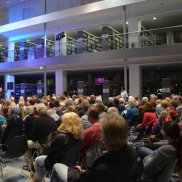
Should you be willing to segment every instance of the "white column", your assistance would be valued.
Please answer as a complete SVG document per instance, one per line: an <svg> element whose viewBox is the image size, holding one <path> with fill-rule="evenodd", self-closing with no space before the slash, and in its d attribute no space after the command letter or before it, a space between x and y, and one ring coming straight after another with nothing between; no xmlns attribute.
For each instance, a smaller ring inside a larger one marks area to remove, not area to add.
<svg viewBox="0 0 182 182"><path fill-rule="evenodd" d="M129 34L128 36L129 46L127 47L131 48L135 48L133 47L138 48L139 46L139 33L141 30L141 20L137 19L139 18L133 18L135 19L130 19L126 20L128 21L128 30ZM130 33L132 32L137 32L135 33Z"/></svg>
<svg viewBox="0 0 182 182"><path fill-rule="evenodd" d="M16 43L7 41L5 47L7 48L5 50L9 51L6 53L6 57L7 56L5 60L7 62L13 62L14 60L14 54L15 56L14 52L14 48L15 50L14 45Z"/></svg>
<svg viewBox="0 0 182 182"><path fill-rule="evenodd" d="M55 74L55 82L56 92L56 96L61 95L63 95L66 90L67 92L67 72L65 71L56 71Z"/></svg>
<svg viewBox="0 0 182 182"><path fill-rule="evenodd" d="M142 80L141 66L139 65L129 65L129 95L133 96L138 95L141 97L142 93L141 95L141 85L142 81L141 78Z"/></svg>
<svg viewBox="0 0 182 182"><path fill-rule="evenodd" d="M5 75L4 78L4 83L5 85L4 86L5 90L4 88L5 94L5 99L9 99L11 96L11 92L12 92L16 93L14 92L15 90L15 79L14 75ZM12 90L8 90L7 85L8 82L13 82L13 89Z"/></svg>

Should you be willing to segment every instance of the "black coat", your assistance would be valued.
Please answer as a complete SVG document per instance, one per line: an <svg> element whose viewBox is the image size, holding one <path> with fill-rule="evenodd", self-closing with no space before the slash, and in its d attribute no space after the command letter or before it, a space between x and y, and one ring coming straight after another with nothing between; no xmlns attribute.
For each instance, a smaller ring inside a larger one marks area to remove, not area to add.
<svg viewBox="0 0 182 182"><path fill-rule="evenodd" d="M108 152L97 158L93 164L89 169L84 172L80 173L80 171L76 168L69 168L68 177L68 182L129 182L138 180L141 177L143 169L143 165L142 161L135 150L131 147L127 145L126 146L119 150Z"/></svg>
<svg viewBox="0 0 182 182"><path fill-rule="evenodd" d="M60 163L62 160L67 151L71 149L71 148L80 145L81 147L81 139L77 139L73 138L73 137L72 133L69 133L63 130L59 131L56 131L50 134L52 136L49 136L50 138L49 142L48 142L43 154L48 155L46 159L44 164L45 168L49 171L51 171L54 164L56 163Z"/></svg>

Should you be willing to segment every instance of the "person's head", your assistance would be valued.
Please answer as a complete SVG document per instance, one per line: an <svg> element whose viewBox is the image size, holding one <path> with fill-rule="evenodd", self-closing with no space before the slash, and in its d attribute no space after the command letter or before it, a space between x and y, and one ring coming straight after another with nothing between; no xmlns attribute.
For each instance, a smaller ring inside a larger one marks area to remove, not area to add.
<svg viewBox="0 0 182 182"><path fill-rule="evenodd" d="M0 87L0 93L2 91L2 87Z"/></svg>
<svg viewBox="0 0 182 182"><path fill-rule="evenodd" d="M11 102L14 102L15 100L15 98L14 97L10 97Z"/></svg>
<svg viewBox="0 0 182 182"><path fill-rule="evenodd" d="M53 101L52 100L49 104L49 106L51 109L55 107L55 102Z"/></svg>
<svg viewBox="0 0 182 182"><path fill-rule="evenodd" d="M128 100L128 104L129 104L131 108L135 108L137 105L136 101L134 97L130 96Z"/></svg>
<svg viewBox="0 0 182 182"><path fill-rule="evenodd" d="M113 100L113 104L114 106L119 105L119 98L115 97Z"/></svg>
<svg viewBox="0 0 182 182"><path fill-rule="evenodd" d="M108 100L108 102L113 102L113 97L109 97Z"/></svg>
<svg viewBox="0 0 182 182"><path fill-rule="evenodd" d="M125 91L125 87L121 87L121 91Z"/></svg>
<svg viewBox="0 0 182 182"><path fill-rule="evenodd" d="M141 101L141 104L144 105L148 102L148 97L143 97Z"/></svg>
<svg viewBox="0 0 182 182"><path fill-rule="evenodd" d="M102 103L102 97L96 97L95 102L96 103Z"/></svg>
<svg viewBox="0 0 182 182"><path fill-rule="evenodd" d="M171 100L169 104L170 108L175 109L178 107L177 101L173 100Z"/></svg>
<svg viewBox="0 0 182 182"><path fill-rule="evenodd" d="M66 112L73 112L77 114L78 114L78 109L74 106L69 106L66 108Z"/></svg>
<svg viewBox="0 0 182 182"><path fill-rule="evenodd" d="M119 104L121 105L125 104L125 100L123 98L119 98Z"/></svg>
<svg viewBox="0 0 182 182"><path fill-rule="evenodd" d="M166 97L165 100L169 102L170 102L171 99L168 97Z"/></svg>
<svg viewBox="0 0 182 182"><path fill-rule="evenodd" d="M161 118L166 119L169 115L170 117L170 113L166 110L162 110L160 113L159 118Z"/></svg>
<svg viewBox="0 0 182 182"><path fill-rule="evenodd" d="M34 105L37 101L36 99L32 98L30 98L29 101L30 105Z"/></svg>
<svg viewBox="0 0 182 182"><path fill-rule="evenodd" d="M178 101L176 100L178 100L178 96L177 95L173 95L175 96L172 96L172 100Z"/></svg>
<svg viewBox="0 0 182 182"><path fill-rule="evenodd" d="M4 106L2 110L2 115L7 118L8 116L8 114L9 106Z"/></svg>
<svg viewBox="0 0 182 182"><path fill-rule="evenodd" d="M147 102L145 106L145 112L154 112L154 108L152 104L149 102Z"/></svg>
<svg viewBox="0 0 182 182"><path fill-rule="evenodd" d="M90 95L90 99L93 100L95 100L95 95Z"/></svg>
<svg viewBox="0 0 182 182"><path fill-rule="evenodd" d="M182 104L182 97L180 96L178 96L178 98L177 102L180 107Z"/></svg>
<svg viewBox="0 0 182 182"><path fill-rule="evenodd" d="M17 121L17 118L20 117L20 107L15 105L16 106L13 106L9 107L9 117L13 119L13 121Z"/></svg>
<svg viewBox="0 0 182 182"><path fill-rule="evenodd" d="M107 114L109 114L114 112L118 114L119 114L119 112L117 108L115 107L110 107L109 109L108 107Z"/></svg>
<svg viewBox="0 0 182 182"><path fill-rule="evenodd" d="M36 109L37 112L39 116L46 115L47 113L47 106L46 108L45 104L41 103L39 104L37 104Z"/></svg>
<svg viewBox="0 0 182 182"><path fill-rule="evenodd" d="M168 106L169 108L169 102L166 100L162 100L161 105L161 106L163 109L167 109Z"/></svg>
<svg viewBox="0 0 182 182"><path fill-rule="evenodd" d="M155 102L158 98L155 94L151 94L150 96L150 100L155 100Z"/></svg>
<svg viewBox="0 0 182 182"><path fill-rule="evenodd" d="M161 99L157 99L156 101L156 105L161 104Z"/></svg>
<svg viewBox="0 0 182 182"><path fill-rule="evenodd" d="M88 100L82 100L81 105L81 107L85 114L87 112L90 106L90 104Z"/></svg>
<svg viewBox="0 0 182 182"><path fill-rule="evenodd" d="M121 148L127 144L128 136L128 125L126 121L123 117L116 113L110 113L108 114L103 116L100 120L101 125L100 128L103 140L105 145L109 152L110 151L114 149L118 149Z"/></svg>
<svg viewBox="0 0 182 182"><path fill-rule="evenodd" d="M55 106L53 107L60 107L60 105L59 100L55 100L54 102Z"/></svg>
<svg viewBox="0 0 182 182"><path fill-rule="evenodd" d="M76 113L72 112L67 112L69 113L65 113L62 117L62 122L64 125L64 130L68 132L73 134L73 137L77 139L81 138L82 135L82 131L83 127L82 122L80 118Z"/></svg>
<svg viewBox="0 0 182 182"><path fill-rule="evenodd" d="M156 100L155 99L151 99L149 102L153 105L154 109L156 106Z"/></svg>
<svg viewBox="0 0 182 182"><path fill-rule="evenodd" d="M178 124L176 122L172 121L167 121L169 122L165 122L163 125L162 129L162 133L165 139L171 140L174 141L178 142L176 141L179 139L180 133L180 128Z"/></svg>
<svg viewBox="0 0 182 182"><path fill-rule="evenodd" d="M97 104L96 106L98 109L100 114L103 114L101 113L105 112L105 105L102 103Z"/></svg>
<svg viewBox="0 0 182 182"><path fill-rule="evenodd" d="M65 108L71 105L74 105L74 103L72 99L67 99L65 103Z"/></svg>
<svg viewBox="0 0 182 182"><path fill-rule="evenodd" d="M99 116L99 109L95 106L90 106L90 108L88 110L88 120L92 123L90 124L95 124L93 123L98 122Z"/></svg>
<svg viewBox="0 0 182 182"><path fill-rule="evenodd" d="M11 105L11 100L9 99L6 101L6 105L9 106Z"/></svg>
<svg viewBox="0 0 182 182"><path fill-rule="evenodd" d="M33 106L27 106L25 111L25 115L28 115L33 114L34 108Z"/></svg>

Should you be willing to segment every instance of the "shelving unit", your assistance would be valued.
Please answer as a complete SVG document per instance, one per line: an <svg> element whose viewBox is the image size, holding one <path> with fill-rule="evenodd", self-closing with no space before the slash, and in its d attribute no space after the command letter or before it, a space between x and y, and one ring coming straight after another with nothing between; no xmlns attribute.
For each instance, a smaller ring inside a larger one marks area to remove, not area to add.
<svg viewBox="0 0 182 182"><path fill-rule="evenodd" d="M66 40L67 44L67 55L70 55L77 54L77 44L76 40L70 37L67 37L67 42Z"/></svg>
<svg viewBox="0 0 182 182"><path fill-rule="evenodd" d="M98 37L94 36L94 35L84 31L78 31L77 34L77 42L78 40L77 47L77 53L81 53L94 52L100 52L102 50L101 45L101 39Z"/></svg>
<svg viewBox="0 0 182 182"><path fill-rule="evenodd" d="M20 44L18 43L17 42L14 46L14 61L20 61Z"/></svg>
<svg viewBox="0 0 182 182"><path fill-rule="evenodd" d="M2 46L0 46L0 62L5 62L5 48Z"/></svg>
<svg viewBox="0 0 182 182"><path fill-rule="evenodd" d="M42 84L38 83L39 84L30 84L23 83L19 84L16 84L15 87L15 99L16 103L18 101L20 96L23 96L26 100L26 97L36 95L42 95Z"/></svg>
<svg viewBox="0 0 182 182"><path fill-rule="evenodd" d="M124 48L124 44L123 37L119 32L108 26L106 27L102 27L102 49L105 50L117 50L122 49Z"/></svg>
<svg viewBox="0 0 182 182"><path fill-rule="evenodd" d="M125 83L118 82L114 82L110 81L109 94L111 97L115 96L120 95L121 91L121 89L120 89L124 84Z"/></svg>

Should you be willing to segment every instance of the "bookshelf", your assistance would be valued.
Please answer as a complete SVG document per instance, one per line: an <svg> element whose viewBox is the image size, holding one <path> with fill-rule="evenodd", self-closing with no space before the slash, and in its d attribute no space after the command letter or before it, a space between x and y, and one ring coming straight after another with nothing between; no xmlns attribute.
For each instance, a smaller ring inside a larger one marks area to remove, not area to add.
<svg viewBox="0 0 182 182"><path fill-rule="evenodd" d="M20 44L19 43L15 43L14 48L14 61L20 61Z"/></svg>
<svg viewBox="0 0 182 182"><path fill-rule="evenodd" d="M95 52L100 52L102 50L101 45L101 39L98 37L94 36L94 35L89 33L85 31L78 31L77 34L77 51L78 55L80 53Z"/></svg>
<svg viewBox="0 0 182 182"><path fill-rule="evenodd" d="M67 55L70 55L77 54L77 44L76 40L70 37L67 37L67 42L66 40L67 44Z"/></svg>
<svg viewBox="0 0 182 182"><path fill-rule="evenodd" d="M102 27L102 50L119 50L124 48L124 44L123 37L119 32L108 26L106 27Z"/></svg>
<svg viewBox="0 0 182 182"><path fill-rule="evenodd" d="M2 46L0 46L0 62L5 62L5 48Z"/></svg>

